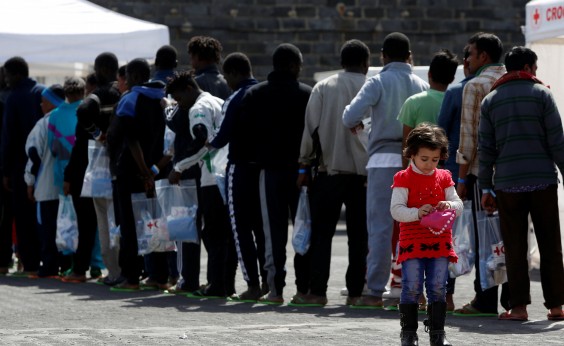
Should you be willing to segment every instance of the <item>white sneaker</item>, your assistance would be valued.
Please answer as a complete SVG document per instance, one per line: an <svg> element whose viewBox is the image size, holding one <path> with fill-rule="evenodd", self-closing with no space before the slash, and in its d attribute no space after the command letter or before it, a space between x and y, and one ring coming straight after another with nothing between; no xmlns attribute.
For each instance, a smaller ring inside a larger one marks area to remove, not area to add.
<svg viewBox="0 0 564 346"><path fill-rule="evenodd" d="M382 299L395 299L400 298L401 292L401 288L393 287L388 291L384 292L382 296Z"/></svg>

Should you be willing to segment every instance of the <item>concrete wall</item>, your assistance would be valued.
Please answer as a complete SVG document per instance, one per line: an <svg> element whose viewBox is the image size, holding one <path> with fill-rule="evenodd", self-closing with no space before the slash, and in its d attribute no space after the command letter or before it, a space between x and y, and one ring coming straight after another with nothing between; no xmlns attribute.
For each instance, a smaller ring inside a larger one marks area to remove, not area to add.
<svg viewBox="0 0 564 346"><path fill-rule="evenodd" d="M100 5L127 15L169 26L172 44L180 51L180 64L186 67L190 62L185 48L189 38L195 35L210 35L220 40L224 48L224 55L236 51L242 51L250 57L253 64L255 75L258 79L264 79L271 68L271 53L279 43L288 42L298 45L304 56L303 81L312 84L314 72L340 68L338 53L343 42L353 38L364 40L373 52L372 65L380 66L379 55L382 39L390 32L401 31L410 37L415 65L428 65L433 53L441 48L447 48L460 55L467 38L477 31L492 32L499 36L506 48L524 44L524 37L519 27L525 23L525 0L348 0L343 1L321 0L298 1L286 0L196 0L189 1L145 0L90 0Z"/></svg>

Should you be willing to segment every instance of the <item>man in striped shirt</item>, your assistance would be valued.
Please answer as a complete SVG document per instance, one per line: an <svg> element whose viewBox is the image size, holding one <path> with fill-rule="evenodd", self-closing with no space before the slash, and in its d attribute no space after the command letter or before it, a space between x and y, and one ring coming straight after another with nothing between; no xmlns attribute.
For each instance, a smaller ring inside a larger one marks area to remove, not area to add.
<svg viewBox="0 0 564 346"><path fill-rule="evenodd" d="M476 76L466 84L463 91L460 136L460 141L457 153L456 161L459 165L459 174L457 192L461 198L473 201L472 205L475 230L475 240L476 268L479 268L479 244L476 217L476 212L479 207L480 196L477 181L479 160L478 155L478 134L480 115L480 106L483 99L489 92L494 82L506 72L505 67L499 62L503 52L503 47L499 37L489 33L477 33L470 38L468 42L469 55L467 59L470 73ZM474 282L475 297L471 303L465 305L460 309L455 310L454 315L466 315L497 316L497 305L498 290L497 286L483 291L480 284L480 272L476 270L476 278ZM507 290L503 290L501 300L503 308L509 309L506 296Z"/></svg>

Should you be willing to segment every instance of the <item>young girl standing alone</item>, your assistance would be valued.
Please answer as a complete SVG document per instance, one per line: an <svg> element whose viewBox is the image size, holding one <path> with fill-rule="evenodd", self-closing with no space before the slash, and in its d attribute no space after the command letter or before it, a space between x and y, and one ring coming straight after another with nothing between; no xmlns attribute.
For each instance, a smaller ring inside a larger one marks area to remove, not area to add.
<svg viewBox="0 0 564 346"><path fill-rule="evenodd" d="M446 312L446 284L448 277L448 263L458 261L452 243L452 221L447 228L431 229L420 224L421 219L435 210L455 209L457 214L462 211L463 203L457 194L449 171L437 168L439 161L448 158L448 141L444 132L440 127L425 122L411 131L406 140L404 156L412 161L407 169L399 172L394 176L393 189L390 210L394 219L400 222L399 256L397 261L403 265L402 290L399 304L402 331L401 336L402 345L418 345L418 300L423 291L424 282L426 287L428 303L426 326L429 330L431 345L452 345L446 340L444 328Z"/></svg>

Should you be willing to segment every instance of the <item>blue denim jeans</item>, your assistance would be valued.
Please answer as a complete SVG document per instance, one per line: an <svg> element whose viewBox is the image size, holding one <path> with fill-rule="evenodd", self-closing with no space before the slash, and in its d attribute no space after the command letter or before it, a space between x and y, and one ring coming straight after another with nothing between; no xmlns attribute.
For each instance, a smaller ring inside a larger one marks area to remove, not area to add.
<svg viewBox="0 0 564 346"><path fill-rule="evenodd" d="M448 257L441 257L439 258L422 258L410 259L402 262L402 290L400 300L400 304L417 304L420 296L423 292L423 284L425 283L428 304L436 302L445 302L446 298L446 284L448 277Z"/></svg>

